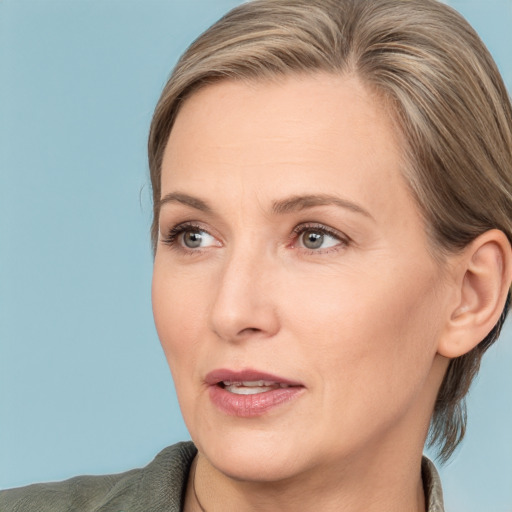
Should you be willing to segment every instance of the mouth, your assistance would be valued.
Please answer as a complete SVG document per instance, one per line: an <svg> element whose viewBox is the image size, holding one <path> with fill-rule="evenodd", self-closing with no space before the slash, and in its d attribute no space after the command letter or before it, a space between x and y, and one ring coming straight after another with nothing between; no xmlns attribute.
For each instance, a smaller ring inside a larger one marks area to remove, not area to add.
<svg viewBox="0 0 512 512"><path fill-rule="evenodd" d="M262 380L252 381L231 381L227 380L218 383L217 385L228 392L240 395L250 395L268 392L277 389L283 389L293 387L286 383Z"/></svg>
<svg viewBox="0 0 512 512"><path fill-rule="evenodd" d="M226 369L217 369L208 373L205 378L205 383L210 386L215 385L234 393L239 394L253 394L265 392L280 388L282 389L292 387L305 387L300 381L293 381L289 379L257 370L247 369L237 371Z"/></svg>
<svg viewBox="0 0 512 512"><path fill-rule="evenodd" d="M236 371L222 369L212 371L206 376L205 381L209 388L209 395L212 402L221 412L231 416L244 417L251 417L260 416L284 404L301 395L306 387L301 383L255 370L248 370Z"/></svg>

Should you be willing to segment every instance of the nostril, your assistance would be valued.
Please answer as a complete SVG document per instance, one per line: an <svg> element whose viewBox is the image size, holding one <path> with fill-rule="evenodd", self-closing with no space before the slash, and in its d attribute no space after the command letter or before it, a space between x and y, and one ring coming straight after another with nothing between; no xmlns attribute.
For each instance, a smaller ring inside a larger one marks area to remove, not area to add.
<svg viewBox="0 0 512 512"><path fill-rule="evenodd" d="M250 328L245 328L241 331L240 331L239 335L248 334L252 334L257 333L262 331L260 330L262 329L249 327Z"/></svg>

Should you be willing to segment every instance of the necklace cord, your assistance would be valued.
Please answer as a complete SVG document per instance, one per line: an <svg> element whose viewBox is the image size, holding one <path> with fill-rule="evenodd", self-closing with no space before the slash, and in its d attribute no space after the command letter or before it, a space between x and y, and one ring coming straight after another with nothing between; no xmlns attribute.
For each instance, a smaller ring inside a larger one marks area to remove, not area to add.
<svg viewBox="0 0 512 512"><path fill-rule="evenodd" d="M196 461L194 465L192 479L192 486L194 497L201 511L202 512L206 512L199 499L196 491L195 482L196 475L197 461Z"/></svg>

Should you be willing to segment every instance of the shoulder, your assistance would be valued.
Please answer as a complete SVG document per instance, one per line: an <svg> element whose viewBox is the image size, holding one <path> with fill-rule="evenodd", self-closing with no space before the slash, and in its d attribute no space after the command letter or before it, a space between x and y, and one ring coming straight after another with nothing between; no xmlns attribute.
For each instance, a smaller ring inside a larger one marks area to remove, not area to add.
<svg viewBox="0 0 512 512"><path fill-rule="evenodd" d="M195 446L190 442L174 444L164 449L146 467L112 475L94 476L80 476L62 482L31 485L0 492L0 511L5 512L62 512L77 509L83 512L152 512L180 510L189 469L196 452Z"/></svg>

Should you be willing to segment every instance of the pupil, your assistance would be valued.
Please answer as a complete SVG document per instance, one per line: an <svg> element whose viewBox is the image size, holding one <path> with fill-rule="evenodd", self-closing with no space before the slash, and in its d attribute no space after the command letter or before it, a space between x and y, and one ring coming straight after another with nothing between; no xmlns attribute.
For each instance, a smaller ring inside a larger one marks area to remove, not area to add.
<svg viewBox="0 0 512 512"><path fill-rule="evenodd" d="M303 236L303 240L304 246L310 249L316 249L321 247L323 243L324 235L320 233L312 231L306 231Z"/></svg>
<svg viewBox="0 0 512 512"><path fill-rule="evenodd" d="M190 231L185 233L184 237L184 241L185 245L189 248L196 248L200 246L202 241L202 237L200 233L196 231Z"/></svg>

